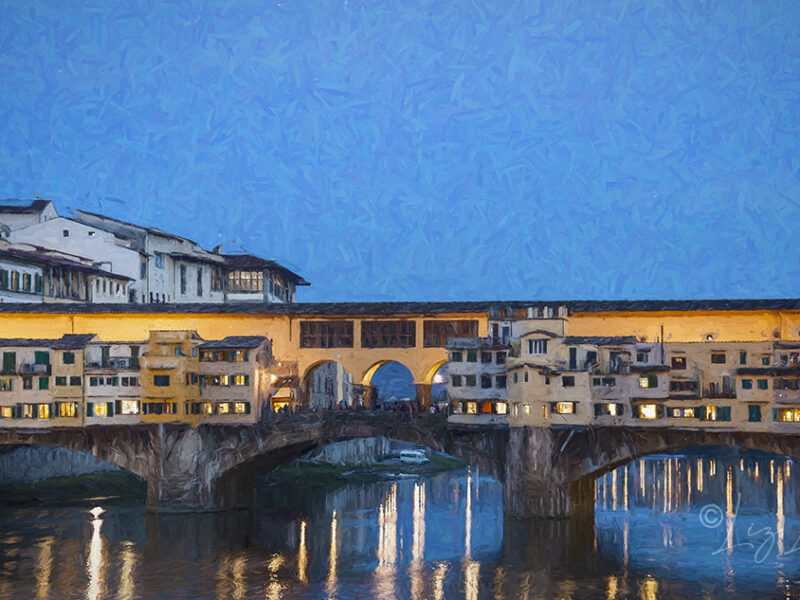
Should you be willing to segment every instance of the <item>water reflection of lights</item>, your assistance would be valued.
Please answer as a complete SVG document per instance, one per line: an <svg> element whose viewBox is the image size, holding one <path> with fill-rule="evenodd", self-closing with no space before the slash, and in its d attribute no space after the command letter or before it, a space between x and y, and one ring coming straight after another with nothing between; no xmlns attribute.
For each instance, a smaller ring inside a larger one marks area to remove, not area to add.
<svg viewBox="0 0 800 600"><path fill-rule="evenodd" d="M615 511L617 510L617 473L616 469L611 473L612 479L612 510Z"/></svg>
<svg viewBox="0 0 800 600"><path fill-rule="evenodd" d="M393 483L386 494L385 501L379 507L378 565L374 573L376 597L380 598L391 599L395 598L395 585L397 554L397 493L398 487L397 483Z"/></svg>
<svg viewBox="0 0 800 600"><path fill-rule="evenodd" d="M623 498L624 510L627 511L629 507L628 484L628 467L627 464L624 468L624 475Z"/></svg>
<svg viewBox="0 0 800 600"><path fill-rule="evenodd" d="M436 565L434 570L432 584L433 582L433 596L434 600L444 600L444 582L448 568L447 564L443 562L438 562Z"/></svg>
<svg viewBox="0 0 800 600"><path fill-rule="evenodd" d="M480 567L479 562L470 560L465 558L464 563L464 578L465 600L478 600L479 594L479 571Z"/></svg>
<svg viewBox="0 0 800 600"><path fill-rule="evenodd" d="M307 525L305 521L300 521L300 529L297 562L297 578L302 583L307 583L307 574L308 554L306 542L306 531Z"/></svg>
<svg viewBox="0 0 800 600"><path fill-rule="evenodd" d="M89 580L86 595L87 600L97 600L104 595L104 553L103 540L101 536L101 529L103 521L98 516L106 511L99 507L95 507L89 511L95 518L91 521L92 527L92 536L89 542L89 545L86 569Z"/></svg>
<svg viewBox="0 0 800 600"><path fill-rule="evenodd" d="M409 575L411 582L411 595L413 600L421 600L424 596L424 580L422 572L425 549L425 517L426 485L424 482L421 484L415 483L413 497L413 526L412 559L409 568Z"/></svg>
<svg viewBox="0 0 800 600"><path fill-rule="evenodd" d="M471 474L467 475L466 488L465 517L465 558L471 558L471 542L472 518L471 495L471 487L472 481Z"/></svg>
<svg viewBox="0 0 800 600"><path fill-rule="evenodd" d="M639 589L641 600L657 600L658 594L658 582L651 576L647 576L642 582Z"/></svg>
<svg viewBox="0 0 800 600"><path fill-rule="evenodd" d="M37 589L37 597L45 599L50 597L50 580L52 571L53 557L53 546L55 542L55 537L49 536L43 539L38 545L39 550L35 573Z"/></svg>
<svg viewBox="0 0 800 600"><path fill-rule="evenodd" d="M121 565L119 588L117 597L121 600L132 600L135 596L135 582L134 575L137 559L134 543L128 541L122 542L122 549L120 553Z"/></svg>
<svg viewBox="0 0 800 600"><path fill-rule="evenodd" d="M326 579L325 588L329 598L334 598L337 590L338 547L338 532L337 511L333 510L331 519L330 532L329 559L329 567L328 574Z"/></svg>
<svg viewBox="0 0 800 600"><path fill-rule="evenodd" d="M703 493L703 485L704 481L703 470L703 459L698 457L697 461L696 486L699 493Z"/></svg>
<svg viewBox="0 0 800 600"><path fill-rule="evenodd" d="M777 504L776 516L777 520L776 526L777 532L777 550L779 555L784 554L784 531L785 527L784 508L784 490L782 474L779 466L778 473L776 490Z"/></svg>
<svg viewBox="0 0 800 600"><path fill-rule="evenodd" d="M608 579L608 584L606 594L606 600L616 600L617 596L619 592L619 587L617 577L611 575Z"/></svg>
<svg viewBox="0 0 800 600"><path fill-rule="evenodd" d="M284 558L281 554L276 554L270 557L267 563L268 577L265 596L265 600L280 600L282 596L282 585L277 574L284 562Z"/></svg>

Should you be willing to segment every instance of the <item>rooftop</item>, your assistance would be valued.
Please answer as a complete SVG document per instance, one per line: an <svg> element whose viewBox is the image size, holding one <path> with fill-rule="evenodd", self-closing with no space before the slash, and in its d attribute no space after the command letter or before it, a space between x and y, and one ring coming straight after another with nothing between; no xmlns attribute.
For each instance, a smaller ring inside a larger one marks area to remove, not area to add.
<svg viewBox="0 0 800 600"><path fill-rule="evenodd" d="M274 261L247 254L227 254L221 255L224 259L227 267L235 269L272 269L280 271L297 285L302 286L312 285L299 275L285 267Z"/></svg>
<svg viewBox="0 0 800 600"><path fill-rule="evenodd" d="M800 299L736 299L732 300L668 300L614 301L592 300L554 302L530 301L475 301L453 302L339 302L317 303L275 303L271 304L251 303L209 304L202 303L184 304L40 304L0 303L0 312L13 313L148 313L159 314L178 313L332 315L350 315L457 314L487 313L498 308L509 308L521 311L523 317L525 307L567 305L571 313L591 312L724 311L758 311L773 310L800 311Z"/></svg>
<svg viewBox="0 0 800 600"><path fill-rule="evenodd" d="M0 338L0 347L45 347L55 349L78 349L86 347L89 342L95 338L95 334L67 334L57 339L14 338Z"/></svg>
<svg viewBox="0 0 800 600"><path fill-rule="evenodd" d="M632 344L637 342L636 336L610 336L606 337L592 336L565 336L562 342L567 345L575 345L586 344L599 346L608 345Z"/></svg>
<svg viewBox="0 0 800 600"><path fill-rule="evenodd" d="M5 199L0 201L0 214L34 214L42 212L52 201L40 199L29 201L31 203L27 205L19 204L4 204L8 202L19 202L19 200Z"/></svg>
<svg viewBox="0 0 800 600"><path fill-rule="evenodd" d="M39 249L34 250L26 250L10 247L4 247L0 248L0 256L4 256L22 261L30 262L35 264L53 266L61 266L71 268L89 273L128 281L132 281L131 278L121 274L111 272L94 266L69 259L63 256L48 253L43 248L32 246Z"/></svg>
<svg viewBox="0 0 800 600"><path fill-rule="evenodd" d="M248 348L252 349L257 348L269 338L262 336L228 336L221 340L209 340L199 345L199 349L220 349L243 348Z"/></svg>

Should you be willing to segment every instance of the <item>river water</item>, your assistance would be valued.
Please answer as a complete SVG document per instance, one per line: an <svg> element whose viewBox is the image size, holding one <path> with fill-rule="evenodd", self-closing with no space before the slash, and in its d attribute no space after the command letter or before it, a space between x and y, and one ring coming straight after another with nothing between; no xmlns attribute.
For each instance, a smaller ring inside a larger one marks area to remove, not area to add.
<svg viewBox="0 0 800 600"><path fill-rule="evenodd" d="M503 519L501 484L473 469L427 477L347 484L336 488L308 487L292 489L264 486L259 491L258 508L251 512L167 515L147 513L140 503L103 500L39 506L0 506L0 600L40 598L131 599L383 599L694 598L800 598L800 524L796 478L800 468L782 457L706 453L652 457L631 463L597 480L595 520L517 521Z"/></svg>

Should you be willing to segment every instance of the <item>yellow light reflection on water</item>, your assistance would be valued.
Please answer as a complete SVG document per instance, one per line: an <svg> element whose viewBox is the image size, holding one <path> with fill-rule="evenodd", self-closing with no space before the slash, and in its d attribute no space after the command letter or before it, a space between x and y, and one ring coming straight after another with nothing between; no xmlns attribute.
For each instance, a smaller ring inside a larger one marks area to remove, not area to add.
<svg viewBox="0 0 800 600"><path fill-rule="evenodd" d="M732 471L730 467L728 467L726 473L726 516L734 516L733 507L733 494L732 475Z"/></svg>
<svg viewBox="0 0 800 600"><path fill-rule="evenodd" d="M624 477L623 496L624 510L627 511L629 507L628 482L628 467L629 466L625 465L624 470Z"/></svg>
<svg viewBox="0 0 800 600"><path fill-rule="evenodd" d="M440 562L435 564L435 567L432 580L433 588L433 600L444 600L444 591L443 587L448 567L446 563Z"/></svg>
<svg viewBox="0 0 800 600"><path fill-rule="evenodd" d="M89 542L89 546L86 567L87 574L89 579L86 594L86 600L97 600L105 595L105 588L104 573L105 569L104 558L104 545L101 533L101 529L103 520L98 517L105 511L99 507L95 507L90 512L95 518L91 521L92 527L92 536Z"/></svg>
<svg viewBox="0 0 800 600"><path fill-rule="evenodd" d="M425 549L425 521L426 483L420 484L414 483L413 512L413 529L412 552L412 559L409 566L409 575L411 582L411 595L413 600L423 600L425 583L422 572L424 564L423 562Z"/></svg>
<svg viewBox="0 0 800 600"><path fill-rule="evenodd" d="M704 477L703 472L703 458L698 458L696 462L696 486L699 493L703 492Z"/></svg>
<svg viewBox="0 0 800 600"><path fill-rule="evenodd" d="M612 480L612 510L615 511L617 510L617 471L616 469L611 472Z"/></svg>
<svg viewBox="0 0 800 600"><path fill-rule="evenodd" d="M131 541L126 541L122 543L122 549L120 553L121 566L120 575L120 579L117 598L120 600L132 600L136 596L135 589L136 589L134 575L136 564L138 559L135 550L135 546Z"/></svg>
<svg viewBox="0 0 800 600"><path fill-rule="evenodd" d="M379 516L378 563L374 573L374 579L375 597L388 600L394 599L396 595L397 547L397 483L393 483L387 492L384 502L379 507Z"/></svg>
<svg viewBox="0 0 800 600"><path fill-rule="evenodd" d="M297 577L300 582L304 584L307 583L308 552L306 542L306 531L307 525L304 520L300 522L300 528L298 549L297 562Z"/></svg>
<svg viewBox="0 0 800 600"><path fill-rule="evenodd" d="M657 600L658 596L658 582L653 577L648 575L642 582L639 589L641 600Z"/></svg>
<svg viewBox="0 0 800 600"><path fill-rule="evenodd" d="M55 541L55 537L49 536L42 539L38 545L39 551L37 559L35 574L38 598L46 599L50 597L50 581L52 572L53 556L53 548Z"/></svg>
<svg viewBox="0 0 800 600"><path fill-rule="evenodd" d="M645 499L645 492L646 494L645 485L645 462L642 458L639 461L639 468L638 468L640 484L640 489L641 497Z"/></svg>
<svg viewBox="0 0 800 600"><path fill-rule="evenodd" d="M478 600L479 596L479 562L465 559L464 564L464 580L465 600Z"/></svg>
<svg viewBox="0 0 800 600"><path fill-rule="evenodd" d="M619 587L617 577L611 575L608 579L608 584L606 594L606 600L616 600L619 592Z"/></svg>
<svg viewBox="0 0 800 600"><path fill-rule="evenodd" d="M325 588L329 598L334 598L337 590L338 547L337 541L338 535L338 530L337 513L335 509L332 511L330 531L329 560L328 558L329 567L328 574L326 579Z"/></svg>
<svg viewBox="0 0 800 600"><path fill-rule="evenodd" d="M781 555L784 553L784 530L785 526L784 509L784 488L782 474L779 466L778 473L776 493L777 499L777 507L776 514L777 522L776 526L777 530L777 538L778 554Z"/></svg>
<svg viewBox="0 0 800 600"><path fill-rule="evenodd" d="M267 563L268 577L265 596L265 600L280 600L282 596L281 592L283 587L278 576L278 572L285 560L283 556L279 554L276 554L271 557Z"/></svg>
<svg viewBox="0 0 800 600"><path fill-rule="evenodd" d="M773 484L775 483L775 464L774 459L771 459L769 465L770 463L770 483Z"/></svg>
<svg viewBox="0 0 800 600"><path fill-rule="evenodd" d="M465 526L466 531L465 534L465 556L467 559L471 558L471 530L472 520L471 497L471 491L472 479L470 474L467 477L466 491Z"/></svg>

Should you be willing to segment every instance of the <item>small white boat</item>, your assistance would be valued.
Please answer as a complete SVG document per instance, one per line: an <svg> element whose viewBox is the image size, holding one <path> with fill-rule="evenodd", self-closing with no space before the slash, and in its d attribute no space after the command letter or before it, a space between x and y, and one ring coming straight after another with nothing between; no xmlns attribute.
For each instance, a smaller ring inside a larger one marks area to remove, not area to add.
<svg viewBox="0 0 800 600"><path fill-rule="evenodd" d="M420 450L402 450L399 454L399 458L401 462L408 464L423 464L429 462L429 460L424 451Z"/></svg>

